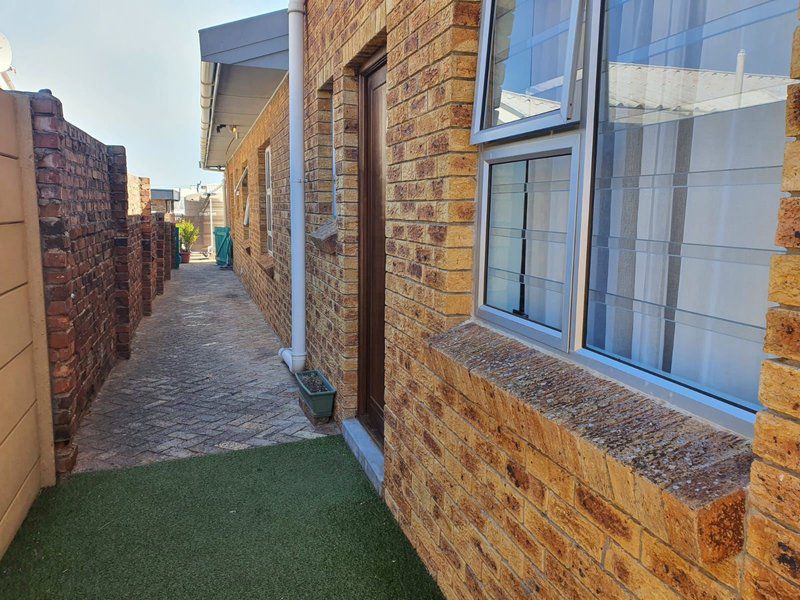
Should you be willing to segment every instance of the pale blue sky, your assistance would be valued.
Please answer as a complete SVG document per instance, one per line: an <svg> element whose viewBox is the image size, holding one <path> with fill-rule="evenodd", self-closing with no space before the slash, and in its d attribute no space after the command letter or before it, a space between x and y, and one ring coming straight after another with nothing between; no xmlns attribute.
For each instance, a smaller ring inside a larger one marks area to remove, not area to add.
<svg viewBox="0 0 800 600"><path fill-rule="evenodd" d="M221 180L221 175L198 169L200 128L198 29L285 8L286 0L44 0L0 0L0 29L10 40L14 52L15 84L19 90L33 91L48 87L63 102L66 119L107 144L125 145L130 173L151 178L153 187L175 187Z"/></svg>

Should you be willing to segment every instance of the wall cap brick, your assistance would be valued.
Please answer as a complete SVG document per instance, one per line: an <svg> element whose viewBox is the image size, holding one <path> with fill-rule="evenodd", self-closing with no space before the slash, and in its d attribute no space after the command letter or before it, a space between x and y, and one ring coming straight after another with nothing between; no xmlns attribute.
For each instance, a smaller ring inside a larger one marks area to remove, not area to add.
<svg viewBox="0 0 800 600"><path fill-rule="evenodd" d="M444 380L512 430L656 536L689 557L710 565L741 552L743 541L745 493L753 456L747 439L672 408L654 398L633 391L566 360L546 354L471 321L428 340L430 368Z"/></svg>

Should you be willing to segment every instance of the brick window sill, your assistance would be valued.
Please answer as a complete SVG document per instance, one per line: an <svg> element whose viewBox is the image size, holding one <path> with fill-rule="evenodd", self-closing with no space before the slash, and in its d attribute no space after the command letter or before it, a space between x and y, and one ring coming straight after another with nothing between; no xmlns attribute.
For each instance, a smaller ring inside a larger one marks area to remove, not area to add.
<svg viewBox="0 0 800 600"><path fill-rule="evenodd" d="M574 497L564 499L577 505L587 501L596 508L596 523L614 539L637 554L645 530L688 558L710 567L741 552L743 541L745 494L752 456L748 440L597 375L587 369L560 358L554 357L475 323L467 323L429 339L429 367L456 390L536 450L551 459L580 482L566 494ZM465 410L464 419L476 418Z"/></svg>
<svg viewBox="0 0 800 600"><path fill-rule="evenodd" d="M256 261L258 265L270 278L274 278L274 269L275 261L273 256L266 254L262 254L257 257Z"/></svg>
<svg viewBox="0 0 800 600"><path fill-rule="evenodd" d="M311 241L321 252L329 254L335 254L337 245L337 222L336 217L332 217L316 229L309 235Z"/></svg>

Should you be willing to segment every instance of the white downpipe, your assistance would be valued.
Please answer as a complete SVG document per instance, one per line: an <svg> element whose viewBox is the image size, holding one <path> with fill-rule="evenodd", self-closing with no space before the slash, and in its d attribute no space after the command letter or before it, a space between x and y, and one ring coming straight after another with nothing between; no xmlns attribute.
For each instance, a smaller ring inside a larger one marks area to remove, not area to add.
<svg viewBox="0 0 800 600"><path fill-rule="evenodd" d="M279 354L292 372L303 371L306 358L305 257L303 118L304 56L304 0L289 0L288 7L289 35L289 135L290 181L291 264L291 286L292 348L281 348Z"/></svg>

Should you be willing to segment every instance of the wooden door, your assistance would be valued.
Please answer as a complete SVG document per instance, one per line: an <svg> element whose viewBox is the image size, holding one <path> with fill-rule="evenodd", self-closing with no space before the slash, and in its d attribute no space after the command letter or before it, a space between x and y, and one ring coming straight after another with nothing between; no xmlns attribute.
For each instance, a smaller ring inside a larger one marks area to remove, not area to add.
<svg viewBox="0 0 800 600"><path fill-rule="evenodd" d="M385 58L376 62L363 73L361 80L361 93L362 107L360 135L361 146L360 175L361 188L360 201L360 270L359 416L362 423L378 442L382 444L384 424L384 379L385 267L386 263L385 242L386 139L387 123L386 94L386 65Z"/></svg>

